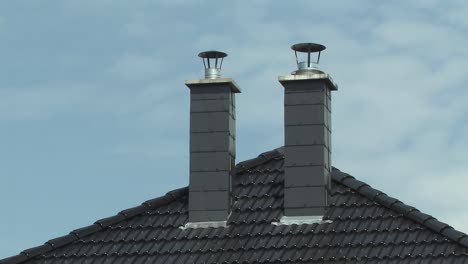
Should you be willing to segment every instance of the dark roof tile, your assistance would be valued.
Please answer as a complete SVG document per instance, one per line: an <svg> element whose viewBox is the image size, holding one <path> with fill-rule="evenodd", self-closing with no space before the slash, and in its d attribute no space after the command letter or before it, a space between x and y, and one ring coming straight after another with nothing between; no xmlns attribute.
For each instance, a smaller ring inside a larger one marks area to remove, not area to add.
<svg viewBox="0 0 468 264"><path fill-rule="evenodd" d="M75 235L79 238L81 238L94 233L103 229L102 228L99 224L94 224L92 225L74 230L70 233Z"/></svg>
<svg viewBox="0 0 468 264"><path fill-rule="evenodd" d="M394 205L400 201L392 197L390 197L383 193L380 194L375 196L374 201L375 201L380 204L388 208L393 208L393 204Z"/></svg>
<svg viewBox="0 0 468 264"><path fill-rule="evenodd" d="M75 235L71 234L49 240L47 243L48 244L52 246L54 248L60 247L64 245L68 244L76 240L77 238Z"/></svg>
<svg viewBox="0 0 468 264"><path fill-rule="evenodd" d="M341 183L350 188L356 191L359 191L359 189L369 185L365 183L355 179L354 177L348 177L344 179L343 179Z"/></svg>
<svg viewBox="0 0 468 264"><path fill-rule="evenodd" d="M120 214L118 215L122 215L126 218L130 218L134 216L138 215L144 212L149 209L149 206L145 204L143 204L132 208L126 209L118 213Z"/></svg>
<svg viewBox="0 0 468 264"><path fill-rule="evenodd" d="M446 224L441 222L434 218L431 218L424 222L425 226L430 229L439 233L443 231L446 227L450 227Z"/></svg>
<svg viewBox="0 0 468 264"><path fill-rule="evenodd" d="M418 210L414 210L410 212L406 215L406 216L418 222L419 223L423 223L428 220L434 217L431 216L423 213Z"/></svg>
<svg viewBox="0 0 468 264"><path fill-rule="evenodd" d="M442 234L454 240L459 241L463 238L467 236L467 235L459 231L458 231L451 227L447 225L442 231Z"/></svg>
<svg viewBox="0 0 468 264"><path fill-rule="evenodd" d="M411 212L417 210L414 207L407 205L401 202L397 202L393 204L392 209L405 215L409 214Z"/></svg>
<svg viewBox="0 0 468 264"><path fill-rule="evenodd" d="M378 191L377 191L368 185L365 185L360 187L359 192L360 193L364 196L371 200L375 200L373 199L378 195L382 193Z"/></svg>
<svg viewBox="0 0 468 264"><path fill-rule="evenodd" d="M26 255L28 257L33 257L37 256L41 254L44 254L42 253L50 250L54 248L52 246L48 244L44 244L44 245L39 246L22 251L22 254Z"/></svg>
<svg viewBox="0 0 468 264"><path fill-rule="evenodd" d="M109 226L120 222L126 219L126 218L124 215L118 214L116 215L102 219L96 221L95 224L99 225L102 228L108 227Z"/></svg>
<svg viewBox="0 0 468 264"><path fill-rule="evenodd" d="M461 237L458 241L459 243L466 247L468 247L468 237L465 233L465 236Z"/></svg>
<svg viewBox="0 0 468 264"><path fill-rule="evenodd" d="M1 260L0 259L0 263L5 264L12 264L21 263L28 259L28 256L24 255L26 254L20 254Z"/></svg>

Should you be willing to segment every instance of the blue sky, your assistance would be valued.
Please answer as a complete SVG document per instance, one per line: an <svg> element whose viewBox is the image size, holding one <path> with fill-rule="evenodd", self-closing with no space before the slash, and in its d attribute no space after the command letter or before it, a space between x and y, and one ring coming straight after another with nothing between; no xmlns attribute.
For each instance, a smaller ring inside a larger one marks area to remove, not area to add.
<svg viewBox="0 0 468 264"><path fill-rule="evenodd" d="M192 1L176 0L154 1L116 1L104 0L48 1L0 1L0 258L9 256L118 212L188 184L188 151L189 93L183 80L202 78L202 63L196 56L201 50L218 49L230 54L224 63L224 76L234 78L244 92L237 96L237 162L283 145L283 90L276 77L295 71L295 59L289 45L299 42L318 42L328 46L321 59L322 69L331 74L340 87L333 97L333 165L367 183L468 233L468 197L465 193L468 185L468 47L468 4L464 1L345 1Z"/></svg>

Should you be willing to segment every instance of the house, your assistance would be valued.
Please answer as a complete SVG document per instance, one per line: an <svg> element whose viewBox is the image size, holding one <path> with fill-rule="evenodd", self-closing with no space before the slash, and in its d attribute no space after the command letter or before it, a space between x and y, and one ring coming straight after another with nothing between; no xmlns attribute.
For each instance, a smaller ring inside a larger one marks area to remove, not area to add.
<svg viewBox="0 0 468 264"><path fill-rule="evenodd" d="M338 89L329 75L319 70L317 66L324 45L304 43L291 46L297 54L307 53L307 60L298 62L298 71L278 78L285 90L285 146L261 154L256 158L235 164L235 94L241 91L233 79L221 78L220 71L225 53L213 51L199 53L205 64L205 79L186 81L191 93L190 144L190 183L188 187L171 191L164 196L147 201L136 207L124 210L114 216L99 220L89 226L75 230L64 236L50 240L41 246L25 250L17 255L0 261L1 264L23 263L28 264L45 263L468 263L468 236L404 203L331 166L331 93ZM318 61L312 62L310 56L318 52Z"/></svg>

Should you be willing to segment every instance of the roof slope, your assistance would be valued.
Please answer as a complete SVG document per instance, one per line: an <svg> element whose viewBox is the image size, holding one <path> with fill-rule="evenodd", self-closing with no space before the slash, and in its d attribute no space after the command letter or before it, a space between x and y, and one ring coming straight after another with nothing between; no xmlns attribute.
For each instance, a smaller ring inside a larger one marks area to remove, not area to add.
<svg viewBox="0 0 468 264"><path fill-rule="evenodd" d="M19 255L0 261L1 264L24 263L223 263L439 263L468 263L468 236L401 202L336 169L332 173L333 184L330 208L325 217L331 223L294 225L272 225L282 217L283 195L283 153L281 148L262 154L254 159L239 163L236 167L233 178L233 211L229 219L227 228L181 229L188 219L188 188L172 191L162 197L148 201L137 207L124 210L115 216L100 220L90 226L73 231L69 235L49 241L42 246L23 251Z"/></svg>

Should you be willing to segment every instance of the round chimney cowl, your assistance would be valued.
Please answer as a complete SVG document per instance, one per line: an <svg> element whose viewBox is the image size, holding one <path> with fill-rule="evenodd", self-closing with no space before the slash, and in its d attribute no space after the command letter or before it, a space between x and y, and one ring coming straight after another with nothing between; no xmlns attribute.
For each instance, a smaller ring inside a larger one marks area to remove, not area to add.
<svg viewBox="0 0 468 264"><path fill-rule="evenodd" d="M327 48L323 45L315 43L299 43L291 46L291 48L295 53L298 70L293 72L293 75L305 74L324 73L318 67L320 59L321 52ZM298 53L307 53L307 60L299 61L298 57ZM311 53L318 53L317 59L315 62L311 60Z"/></svg>
<svg viewBox="0 0 468 264"><path fill-rule="evenodd" d="M219 51L211 50L212 51L207 51L199 53L198 55L201 59L202 58L205 70L205 79L216 79L221 77L221 69L223 61L224 58L227 57L227 54L223 52Z"/></svg>

